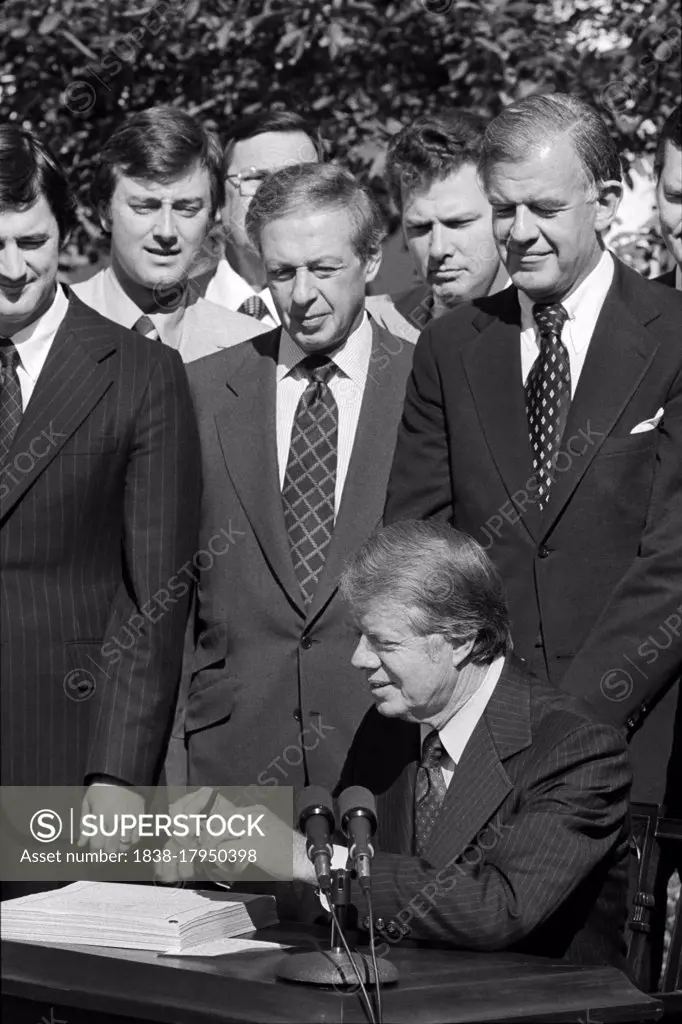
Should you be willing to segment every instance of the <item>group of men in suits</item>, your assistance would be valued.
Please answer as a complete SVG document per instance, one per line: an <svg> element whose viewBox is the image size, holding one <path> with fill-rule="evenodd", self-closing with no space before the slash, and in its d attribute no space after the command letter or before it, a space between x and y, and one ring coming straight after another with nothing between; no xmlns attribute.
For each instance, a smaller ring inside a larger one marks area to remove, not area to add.
<svg viewBox="0 0 682 1024"><path fill-rule="evenodd" d="M451 122L395 146L395 174L407 230L426 278L426 328L415 351L367 316L364 293L380 262L381 218L371 194L342 169L320 163L312 138L296 126L238 133L221 163L213 138L180 112L160 108L132 116L100 153L97 185L102 226L111 235L112 265L68 296L56 284L59 246L69 232L71 201L58 164L31 133L9 126L0 133L0 454L8 495L3 494L3 719L12 729L3 782L91 782L88 799L140 809L134 787L157 780L180 685L183 626L189 616L181 722L192 784L333 785L341 777L373 787L387 808L376 861L383 919L401 934L411 900L454 862L465 874L412 929L416 936L480 948L538 949L555 932L557 955L615 961L622 955L623 850L628 778L622 735L573 698L586 696L610 722L633 733L636 775L647 796L665 775L652 761L670 749L680 642L655 643L661 626L680 616L679 294L641 279L605 253L601 239L621 198L620 163L605 125L587 104L557 94L513 103L482 132L470 119L459 124L453 161L443 152ZM247 257L235 272L252 291L241 314L215 305L190 278L227 187L234 189L232 240ZM411 580L433 591L428 552L438 550L449 573L422 607L398 596L399 567L412 561ZM496 820L509 830L479 867L461 860L468 843ZM674 203L679 132L666 138L658 168L660 190ZM382 570L371 565L392 546L390 585L365 599ZM503 637L482 657L475 638L490 634L491 620ZM510 616L502 616L495 573L481 546L503 578ZM42 427L53 431L45 456L33 450ZM421 519L443 519L479 544L437 524L419 528ZM305 857L297 858L299 882L315 881ZM416 722L437 734L422 748ZM219 553L210 545L221 531L232 539ZM438 605L451 600L450 617L437 619ZM480 592L459 585L479 573ZM668 239L681 231L671 214ZM616 932L602 923L613 910Z"/></svg>

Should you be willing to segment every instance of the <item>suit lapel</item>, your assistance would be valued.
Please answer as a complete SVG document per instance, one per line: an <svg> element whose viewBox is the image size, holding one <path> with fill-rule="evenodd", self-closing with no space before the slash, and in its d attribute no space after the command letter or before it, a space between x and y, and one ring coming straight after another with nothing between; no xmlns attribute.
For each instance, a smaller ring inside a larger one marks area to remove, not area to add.
<svg viewBox="0 0 682 1024"><path fill-rule="evenodd" d="M120 343L116 338L116 327L71 295L67 313L55 336L47 358L16 434L5 464L6 471L21 455L28 468L20 473L6 475L0 499L0 518L4 518L60 453L64 445L114 382L114 375L107 357L116 352ZM38 440L45 454L33 455Z"/></svg>
<svg viewBox="0 0 682 1024"><path fill-rule="evenodd" d="M527 482L532 475L532 460L522 378L520 346L520 311L515 289L509 288L490 300L491 312L483 305L473 322L479 333L463 351L462 358L485 438L510 499L516 492L527 490ZM540 530L540 515L535 505L531 504L524 509L521 522L535 540Z"/></svg>
<svg viewBox="0 0 682 1024"><path fill-rule="evenodd" d="M442 863L460 856L494 818L495 812L501 805L513 787L505 769L504 761L531 744L530 709L530 687L515 658L511 656L506 660L498 683L486 709L473 734L456 769L424 853L432 863Z"/></svg>
<svg viewBox="0 0 682 1024"><path fill-rule="evenodd" d="M403 349L396 353L396 339L385 330L373 323L372 351L353 448L333 535L323 570L307 614L308 622L317 617L327 604L336 590L339 577L349 556L356 551L381 520L385 503L387 480L395 445L397 425L403 404L408 367L403 358L397 363ZM382 353L396 354L385 367L380 369Z"/></svg>
<svg viewBox="0 0 682 1024"><path fill-rule="evenodd" d="M546 535L551 529L608 435L614 427L656 354L658 343L653 335L642 327L658 317L658 310L651 302L652 294L655 303L655 289L649 289L649 302L638 309L639 317L634 316L632 294L636 283L627 281L632 274L617 261L614 280L600 313L570 409L562 443L562 450L571 445L565 459L566 469L557 463L557 470L542 521L542 534Z"/></svg>
<svg viewBox="0 0 682 1024"><path fill-rule="evenodd" d="M301 588L294 571L282 508L276 438L276 372L280 333L278 329L252 340L251 345L244 345L244 359L233 378L225 383L225 409L216 415L215 423L227 470L264 555L272 571L292 603L303 616L304 610Z"/></svg>

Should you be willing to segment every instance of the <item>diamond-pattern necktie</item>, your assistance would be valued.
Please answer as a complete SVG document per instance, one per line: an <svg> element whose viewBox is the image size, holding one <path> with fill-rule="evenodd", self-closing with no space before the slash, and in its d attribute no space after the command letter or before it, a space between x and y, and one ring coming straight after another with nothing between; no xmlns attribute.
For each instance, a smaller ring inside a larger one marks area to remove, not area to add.
<svg viewBox="0 0 682 1024"><path fill-rule="evenodd" d="M158 331L150 317L146 315L141 315L133 326L133 330L153 340L160 340L160 336Z"/></svg>
<svg viewBox="0 0 682 1024"><path fill-rule="evenodd" d="M415 833L415 851L417 856L423 856L426 845L447 791L442 767L454 768L453 762L443 747L438 733L435 729L426 736L423 743L421 763L417 771L414 811Z"/></svg>
<svg viewBox="0 0 682 1024"><path fill-rule="evenodd" d="M17 370L20 360L19 353L10 339L6 338L0 338L0 464L4 463L21 420L23 409L20 383L18 377Z"/></svg>
<svg viewBox="0 0 682 1024"><path fill-rule="evenodd" d="M325 561L327 548L332 538L334 523L338 441L338 408L328 383L337 368L328 357L311 356L300 364L309 381L296 409L282 494L284 514L294 568L306 604L310 604Z"/></svg>
<svg viewBox="0 0 682 1024"><path fill-rule="evenodd" d="M254 294L245 299L238 308L238 312L242 313L260 320L269 315L269 311L264 301L259 296Z"/></svg>
<svg viewBox="0 0 682 1024"><path fill-rule="evenodd" d="M571 378L568 352L561 339L562 328L568 316L566 309L559 303L533 305L532 311L540 336L540 351L526 382L526 408L535 478L537 482L538 502L541 511L545 507L554 476L555 460L566 423L571 400Z"/></svg>

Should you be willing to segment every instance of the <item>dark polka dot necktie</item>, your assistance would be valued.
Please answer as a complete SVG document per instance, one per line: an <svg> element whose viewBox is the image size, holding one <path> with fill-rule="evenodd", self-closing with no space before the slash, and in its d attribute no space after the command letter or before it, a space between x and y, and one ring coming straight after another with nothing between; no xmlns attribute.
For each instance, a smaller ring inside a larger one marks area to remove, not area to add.
<svg viewBox="0 0 682 1024"><path fill-rule="evenodd" d="M328 357L311 356L300 364L309 382L297 406L292 430L290 447L282 494L285 521L295 570L306 605L310 603L325 562L327 549L333 536L338 443L338 407L328 384L337 367Z"/></svg>
<svg viewBox="0 0 682 1024"><path fill-rule="evenodd" d="M23 409L20 383L18 378L17 369L20 362L19 352L9 338L0 338L0 463L4 463L21 420Z"/></svg>
<svg viewBox="0 0 682 1024"><path fill-rule="evenodd" d="M417 771L414 812L415 828L415 854L423 857L426 845L445 797L447 789L443 773L443 767L453 770L454 764L442 744L437 730L432 730L424 740L422 750L422 760Z"/></svg>
<svg viewBox="0 0 682 1024"><path fill-rule="evenodd" d="M245 299L238 308L238 312L242 313L260 320L269 315L269 311L264 301L259 296L254 294Z"/></svg>
<svg viewBox="0 0 682 1024"><path fill-rule="evenodd" d="M546 505L554 474L555 460L566 423L571 400L571 384L570 365L568 353L561 339L562 328L569 315L561 303L544 304L534 304L532 313L540 334L540 351L526 382L526 407L535 479L537 483L538 504L542 510Z"/></svg>

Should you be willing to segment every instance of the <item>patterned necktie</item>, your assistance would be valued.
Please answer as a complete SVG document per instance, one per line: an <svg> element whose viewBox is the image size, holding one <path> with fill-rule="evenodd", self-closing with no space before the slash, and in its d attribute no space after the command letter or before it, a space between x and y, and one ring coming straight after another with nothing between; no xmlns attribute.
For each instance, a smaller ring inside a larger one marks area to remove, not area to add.
<svg viewBox="0 0 682 1024"><path fill-rule="evenodd" d="M453 762L443 747L438 732L434 729L425 738L422 749L422 760L417 772L414 809L415 827L415 851L417 856L423 856L426 845L434 825L439 810L445 797L447 789L442 769L443 767L454 768Z"/></svg>
<svg viewBox="0 0 682 1024"><path fill-rule="evenodd" d="M260 320L269 315L269 311L265 303L259 296L254 294L246 298L238 308L238 312L242 313Z"/></svg>
<svg viewBox="0 0 682 1024"><path fill-rule="evenodd" d="M570 365L568 353L561 339L562 328L568 316L566 309L559 302L545 305L534 304L532 312L540 333L540 351L526 382L526 408L533 461L533 468L538 487L538 501L541 511L546 505L554 474L555 460L566 423L571 400L571 384Z"/></svg>
<svg viewBox="0 0 682 1024"><path fill-rule="evenodd" d="M160 340L160 336L158 330L148 315L142 315L135 323L132 329L146 337L155 340Z"/></svg>
<svg viewBox="0 0 682 1024"><path fill-rule="evenodd" d="M17 367L20 362L19 353L10 339L6 338L0 338L0 464L4 463L21 420L23 410L20 384L17 373Z"/></svg>
<svg viewBox="0 0 682 1024"><path fill-rule="evenodd" d="M334 524L338 437L338 407L329 387L329 381L337 367L328 357L312 356L303 361L301 366L309 381L297 407L292 429L290 449L282 492L284 515L295 570L306 604L310 603L325 561L327 548L332 538Z"/></svg>

